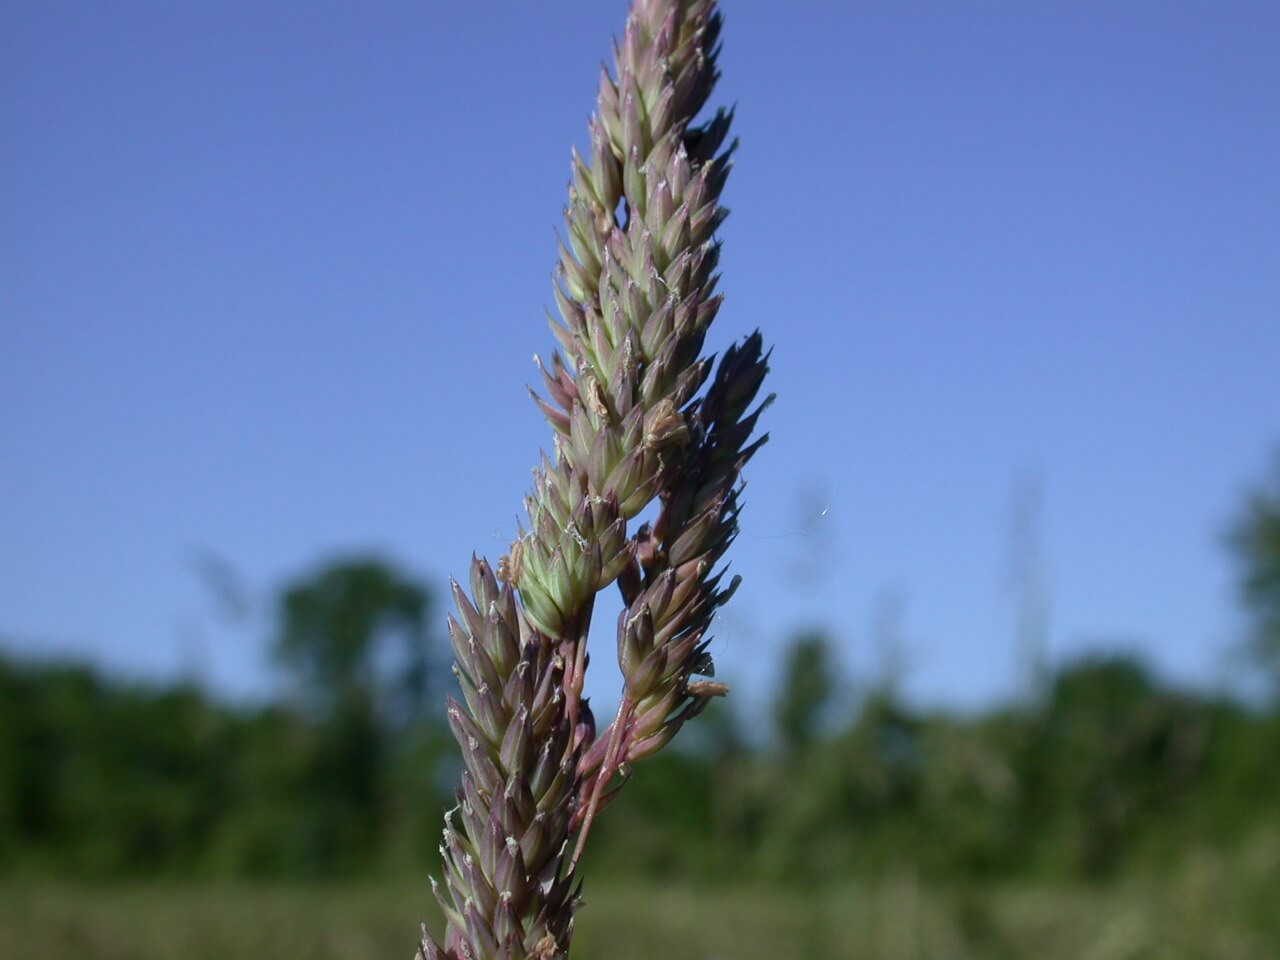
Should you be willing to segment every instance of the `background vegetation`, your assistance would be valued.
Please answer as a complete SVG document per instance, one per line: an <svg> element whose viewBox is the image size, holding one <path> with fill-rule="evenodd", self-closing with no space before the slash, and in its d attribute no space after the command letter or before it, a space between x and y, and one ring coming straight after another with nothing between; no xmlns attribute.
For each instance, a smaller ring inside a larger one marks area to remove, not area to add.
<svg viewBox="0 0 1280 960"><path fill-rule="evenodd" d="M697 957L1271 957L1280 952L1280 642L1280 471L1247 502L1231 535L1263 695L1247 698L1169 686L1138 660L1118 653L1062 665L1024 699L967 715L922 709L899 698L891 678L851 696L842 695L830 638L810 631L786 644L769 716L745 720L720 703L673 749L645 764L594 835L578 955ZM448 661L431 628L441 618L431 590L381 561L335 561L281 590L273 649L292 680L277 703L242 707L219 702L193 686L127 686L81 665L0 661L0 957L46 956L51 947L97 957L227 956L370 957L411 953L414 918L430 910L425 875L435 864L440 811L450 803L458 759L438 712Z"/></svg>

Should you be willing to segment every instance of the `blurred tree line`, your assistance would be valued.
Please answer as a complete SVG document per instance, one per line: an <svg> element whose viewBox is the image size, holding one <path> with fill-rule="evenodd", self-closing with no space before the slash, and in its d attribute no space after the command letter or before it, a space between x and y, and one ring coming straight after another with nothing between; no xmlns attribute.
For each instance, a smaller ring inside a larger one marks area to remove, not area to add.
<svg viewBox="0 0 1280 960"><path fill-rule="evenodd" d="M1233 851L1263 838L1280 844L1280 711L1164 688L1137 661L1121 656L1079 662L1057 673L1045 702L962 716L911 709L885 690L868 693L845 723L818 723L831 701L811 698L813 661L831 656L824 639L811 634L792 645L776 706L774 743L757 745L723 707L686 732L689 743L643 764L593 837L593 872L773 879L801 882L908 868L933 878L1028 876L1101 879L1123 869L1171 866L1190 851ZM161 689L113 685L84 667L0 663L0 869L90 878L169 873L309 877L423 869L434 862L440 819L457 772L453 743L435 716L383 715L367 687L344 691L340 699L249 708L228 708L188 686Z"/></svg>
<svg viewBox="0 0 1280 960"><path fill-rule="evenodd" d="M1170 688L1134 658L1117 654L1067 664L1051 676L1038 698L969 715L915 709L897 695L891 678L849 702L841 696L831 641L820 633L799 635L785 650L768 726L744 723L719 702L667 751L644 763L592 838L593 874L781 879L798 884L905 869L937 880L1024 877L1096 880L1126 871L1163 870L1204 851L1270 850L1271 870L1280 867L1280 468L1273 485L1252 495L1231 533L1256 662L1272 680L1270 699L1250 700ZM291 680L279 703L237 707L213 700L191 684L162 688L114 683L84 666L0 661L0 872L84 878L153 875L320 877L423 870L434 865L441 812L450 803L459 763L440 708L450 681L446 645L432 638L438 613L429 589L386 563L358 558L332 563L283 588L277 603L273 651Z"/></svg>
<svg viewBox="0 0 1280 960"><path fill-rule="evenodd" d="M77 876L186 872L240 875L329 876L421 863L433 852L439 812L452 778L452 738L426 704L433 658L447 655L428 639L434 614L428 589L377 559L339 560L285 587L278 599L273 653L291 679L278 703L240 708L216 702L189 683L163 688L112 683L85 666L24 664L0 659L0 869L31 869Z"/></svg>

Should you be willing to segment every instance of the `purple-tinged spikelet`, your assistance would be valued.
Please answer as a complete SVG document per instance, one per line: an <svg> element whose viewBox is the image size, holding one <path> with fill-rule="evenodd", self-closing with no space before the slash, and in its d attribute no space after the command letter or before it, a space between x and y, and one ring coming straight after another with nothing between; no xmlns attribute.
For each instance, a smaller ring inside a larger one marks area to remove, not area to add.
<svg viewBox="0 0 1280 960"><path fill-rule="evenodd" d="M742 467L765 440L751 438L764 403L754 407L768 360L758 332L727 352L717 367L701 354L707 328L718 313L716 229L726 214L718 202L730 168L729 113L722 110L694 126L715 85L720 19L713 0L635 0L611 73L604 69L586 157L575 152L554 294L559 314L550 324L562 350L540 365L546 397L533 395L554 431L555 459L544 458L526 501L528 523L495 570L473 558L469 590L452 585L457 613L449 623L462 699L448 702L448 719L466 762L456 807L446 815L442 844L443 878L432 885L447 922L442 941L422 929L421 960L551 960L568 954L578 896L577 862L592 823L634 762L654 753L726 686L712 681L707 634L715 612L737 588L718 565L737 532ZM600 734L582 693L588 633L596 594L616 581L626 604L617 624L617 654L625 685L618 717ZM630 532L628 523L657 500L657 519Z"/></svg>

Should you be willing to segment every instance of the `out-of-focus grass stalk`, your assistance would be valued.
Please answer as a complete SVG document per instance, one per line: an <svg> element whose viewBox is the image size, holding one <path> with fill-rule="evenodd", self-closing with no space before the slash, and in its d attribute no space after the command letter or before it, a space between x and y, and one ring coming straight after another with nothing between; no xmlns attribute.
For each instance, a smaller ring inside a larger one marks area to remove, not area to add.
<svg viewBox="0 0 1280 960"><path fill-rule="evenodd" d="M555 459L544 458L526 501L529 522L494 571L484 559L473 559L469 591L453 583L457 614L449 623L463 698L448 704L448 718L466 761L457 806L445 816L443 883L432 882L447 922L442 940L423 930L422 960L562 957L568 953L580 885L576 867L595 817L629 776L631 764L655 752L726 687L713 681L706 633L716 610L734 591L716 565L736 535L741 468L765 439L750 439L763 405L752 408L768 364L758 332L727 351L718 364L700 355L707 329L718 312L716 229L726 213L718 202L730 168L729 113L720 109L702 124L693 123L714 87L721 20L712 0L635 0L612 70L602 71L597 111L590 122L590 156L575 154L555 291L560 316L550 321L562 351L541 365L547 398L534 396L555 432ZM617 652L625 684L618 715L601 733L582 694L594 598L616 582L626 605L617 623ZM629 530L628 524L656 500L656 520Z"/></svg>

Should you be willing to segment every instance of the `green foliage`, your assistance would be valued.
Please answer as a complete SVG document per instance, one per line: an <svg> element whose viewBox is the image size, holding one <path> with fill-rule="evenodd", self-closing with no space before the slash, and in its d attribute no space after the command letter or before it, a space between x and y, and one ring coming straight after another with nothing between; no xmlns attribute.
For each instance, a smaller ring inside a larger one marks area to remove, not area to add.
<svg viewBox="0 0 1280 960"><path fill-rule="evenodd" d="M284 842L279 862L312 874L329 875L367 868L382 858L390 799L385 775L395 764L395 755L411 744L414 725L419 722L428 675L429 648L426 626L431 607L428 590L380 560L343 558L286 587L282 595L274 653L291 671L311 722L295 744L295 753L282 775L284 795L296 792L307 799L287 824L274 825ZM250 852L280 847L270 836L262 836Z"/></svg>
<svg viewBox="0 0 1280 960"><path fill-rule="evenodd" d="M1253 620L1253 651L1258 661L1270 674L1276 699L1280 699L1280 456L1278 456L1269 483L1256 489L1247 499L1230 532L1229 543L1239 565L1241 597Z"/></svg>
<svg viewBox="0 0 1280 960"><path fill-rule="evenodd" d="M651 759L603 818L589 854L595 876L784 881L793 886L825 886L832 881L913 875L928 883L992 883L1020 879L1069 882L1169 874L1227 857L1280 863L1280 783L1273 760L1280 752L1280 712L1167 688L1134 659L1120 656L1071 663L1052 678L1044 701L968 716L921 712L883 691L863 698L844 724L806 720L776 746L759 746L726 703L715 703L690 739ZM406 725L374 711L343 712L364 698L342 695L266 706L227 706L186 687L159 689L108 682L82 667L0 661L0 872L78 877L171 876L316 877L424 870L439 839L434 812L449 800L457 769L449 734L437 717ZM794 648L784 677L803 677L815 645L812 636ZM959 904L956 920L979 937L990 919L974 904ZM854 705L833 701L828 718Z"/></svg>
<svg viewBox="0 0 1280 960"><path fill-rule="evenodd" d="M428 639L426 626L432 611L427 590L384 562L360 558L335 561L285 588L279 603L279 630L274 643L275 656L291 671L296 684L314 709L340 723L373 722L357 716L398 707L398 720L411 719L419 712L428 677Z"/></svg>
<svg viewBox="0 0 1280 960"><path fill-rule="evenodd" d="M903 871L876 881L805 890L680 883L594 883L573 946L584 960L706 960L713 957L759 960L1137 960L1160 957L1193 960L1271 960L1280 954L1280 916L1273 906L1280 859L1223 861L1209 856L1158 878L1093 888L1055 885L929 885ZM270 958L274 960L377 960L407 956L406 916L436 919L439 914L418 880L334 885L188 884L115 884L98 886L34 883L0 885L0 956L8 960L41 960L66 954L96 960L170 960L174 958Z"/></svg>
<svg viewBox="0 0 1280 960"><path fill-rule="evenodd" d="M822 634L814 632L801 635L793 640L786 653L782 670L782 677L775 703L775 720L780 737L787 750L793 753L803 752L814 740L835 692L835 670L829 642Z"/></svg>
<svg viewBox="0 0 1280 960"><path fill-rule="evenodd" d="M1187 696L1159 689L1139 662L1125 657L1083 661L1063 672L1052 687L1040 749L1041 763L1052 757L1042 776L1041 813L1051 818L1056 845L1045 852L1060 859L1053 864L1058 872L1096 878L1112 873L1135 848L1160 843L1159 832L1169 829L1168 819L1178 819L1179 808L1200 779L1209 727L1203 706Z"/></svg>
<svg viewBox="0 0 1280 960"><path fill-rule="evenodd" d="M379 561L361 560L334 563L285 589L274 650L293 673L294 700L266 707L231 707L211 701L191 686L160 689L106 682L82 666L0 664L0 868L94 877L209 873L252 876L322 876L367 871L410 851L421 865L435 833L424 814L448 795L432 779L445 744L437 723L421 712L431 644L425 626L431 608L427 589Z"/></svg>
<svg viewBox="0 0 1280 960"><path fill-rule="evenodd" d="M127 864L131 870L150 872L196 861L228 797L219 768L232 738L227 716L189 688L160 691L106 686L88 670L80 667L22 668L0 663L0 694L6 707L0 714L0 811L0 847L9 861L22 860L54 866L80 876L111 875Z"/></svg>

